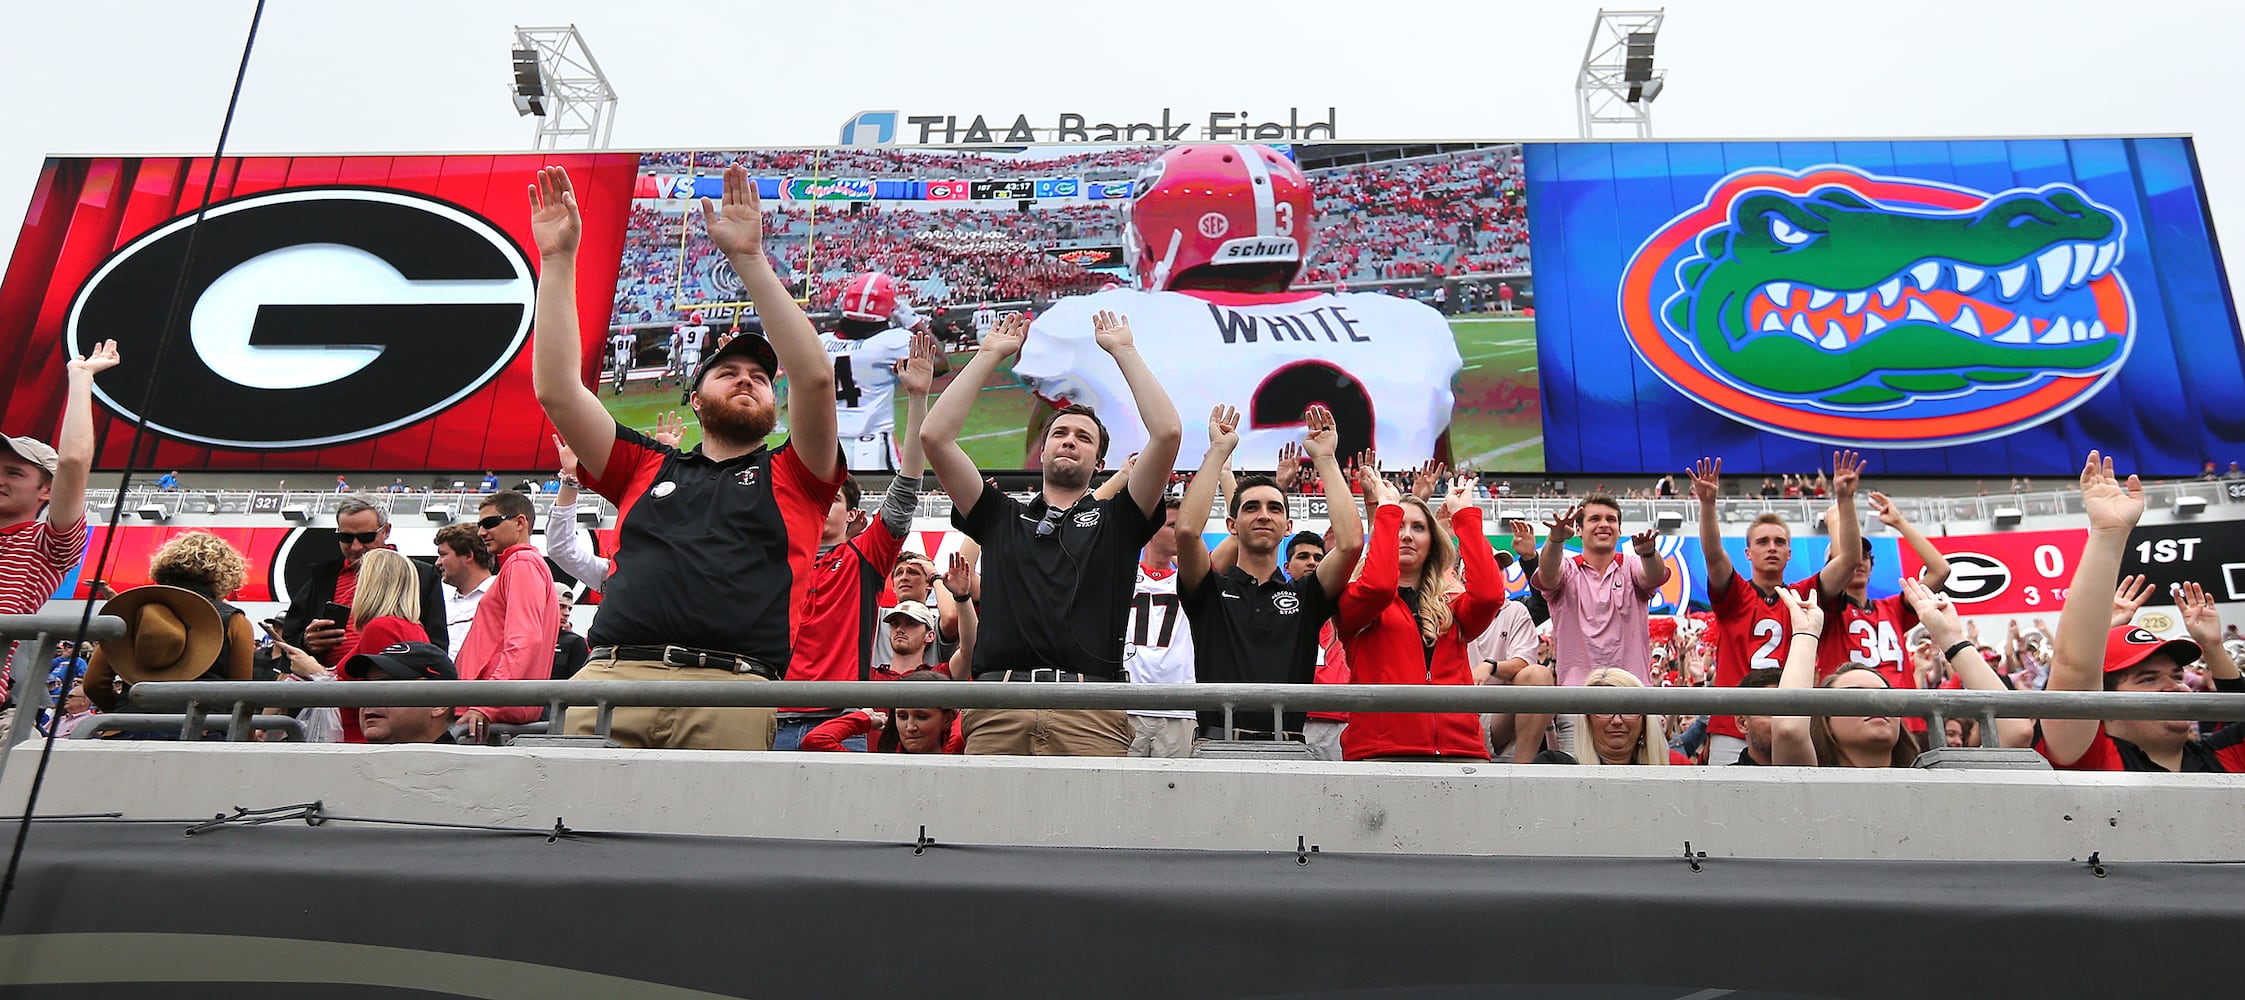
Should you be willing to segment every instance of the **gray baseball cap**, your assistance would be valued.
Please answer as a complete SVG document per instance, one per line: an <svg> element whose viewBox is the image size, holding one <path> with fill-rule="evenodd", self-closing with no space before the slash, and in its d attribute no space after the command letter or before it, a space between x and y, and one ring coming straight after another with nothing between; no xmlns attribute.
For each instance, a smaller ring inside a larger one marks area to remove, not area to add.
<svg viewBox="0 0 2245 1000"><path fill-rule="evenodd" d="M11 436L4 439L9 449L26 461L30 462L44 469L50 476L56 473L58 466L58 454L55 449L46 444L27 436Z"/></svg>

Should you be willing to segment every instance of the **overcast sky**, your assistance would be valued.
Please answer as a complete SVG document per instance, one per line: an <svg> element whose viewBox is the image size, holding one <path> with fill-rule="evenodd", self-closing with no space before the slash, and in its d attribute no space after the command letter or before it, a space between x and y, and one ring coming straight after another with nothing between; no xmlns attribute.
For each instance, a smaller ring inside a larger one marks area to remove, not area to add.
<svg viewBox="0 0 2245 1000"><path fill-rule="evenodd" d="M528 148L531 130L506 97L512 25L578 24L623 99L612 142L621 149L832 143L843 119L863 108L1030 117L1041 126L1063 110L1131 121L1170 107L1199 118L1214 109L1283 114L1288 106L1338 108L1340 138L1544 139L1576 136L1574 79L1598 4L1586 2L1259 3L1161 0L1045 5L860 1L846 5L388 0L379 4L269 0L234 131L230 152L504 151ZM2002 2L1699 0L1671 5L1656 57L1671 79L1654 117L1658 138L1975 136L2194 133L2217 223L2239 245L2245 227L2245 129L2234 94L2245 18L2232 4L2178 0ZM0 17L0 75L12 98L0 148L0 232L16 233L43 156L60 153L207 153L213 144L253 4L244 0L107 0L92 11L65 4L8 4Z"/></svg>

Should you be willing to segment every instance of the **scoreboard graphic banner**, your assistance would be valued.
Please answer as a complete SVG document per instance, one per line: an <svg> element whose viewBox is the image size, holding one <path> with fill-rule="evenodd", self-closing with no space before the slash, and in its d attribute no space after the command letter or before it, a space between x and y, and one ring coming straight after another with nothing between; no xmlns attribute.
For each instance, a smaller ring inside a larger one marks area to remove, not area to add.
<svg viewBox="0 0 2245 1000"><path fill-rule="evenodd" d="M1744 472L1821 468L1835 444L1865 450L1874 475L2067 474L2092 445L2126 457L2133 472L2185 476L2245 443L2245 394L2237 320L2220 267L2189 142L2183 138L2005 141L1669 143L1529 145L1528 174L1550 471L1673 470L1708 455Z"/></svg>
<svg viewBox="0 0 2245 1000"><path fill-rule="evenodd" d="M549 469L556 458L528 376L536 269L524 193L542 165L568 167L585 217L576 294L587 382L633 428L680 404L686 343L754 326L739 277L709 243L691 200L718 193L726 163L750 168L770 219L766 250L811 312L830 315L853 274L879 269L905 284L903 299L953 337L984 302L1064 323L1103 307L1165 318L1139 344L1199 439L1198 415L1217 402L1248 408L1272 435L1310 400L1347 415L1342 435L1399 462L1434 458L1507 476L1669 473L1707 455L1741 476L1817 469L1840 445L1866 451L1871 475L2069 475L2091 446L2122 456L2126 471L2177 477L2245 453L2245 356L2188 138L1607 144L1293 145L1314 207L1270 219L1298 229L1298 272L1285 292L1141 294L1129 269L1153 266L1121 220L1153 182L1161 145L1093 144L976 150L758 148L719 152L231 157L218 163L207 220L195 228L209 160L153 157L55 158L45 164L0 290L0 431L51 439L59 423L66 357L116 338L126 364L98 380L99 467L126 465L127 420L144 419L155 445L131 464L157 468L395 473ZM1117 379L1102 357L1069 354L992 386L960 439L984 468L1022 468L1024 438L1054 398L1099 398ZM1222 241L1230 223L1214 212L1171 236ZM1124 399L1107 406L1121 442L1143 437ZM854 434L872 441L888 422L860 412ZM160 352L175 287L181 325ZM894 401L878 377L852 389Z"/></svg>

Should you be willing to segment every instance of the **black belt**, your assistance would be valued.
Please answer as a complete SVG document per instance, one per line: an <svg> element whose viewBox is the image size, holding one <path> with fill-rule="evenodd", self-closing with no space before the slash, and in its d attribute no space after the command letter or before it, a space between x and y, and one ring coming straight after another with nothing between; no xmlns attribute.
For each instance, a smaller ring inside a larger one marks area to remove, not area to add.
<svg viewBox="0 0 2245 1000"><path fill-rule="evenodd" d="M987 672L975 675L975 681L1020 682L1116 682L1117 678L1084 675L1080 673L1047 668L1028 670L1007 670Z"/></svg>
<svg viewBox="0 0 2245 1000"><path fill-rule="evenodd" d="M666 667L719 669L737 673L755 674L769 680L778 680L777 671L763 662L750 657L729 653L709 651L677 646L605 646L592 649L590 659L594 661L608 659L638 662L652 662Z"/></svg>

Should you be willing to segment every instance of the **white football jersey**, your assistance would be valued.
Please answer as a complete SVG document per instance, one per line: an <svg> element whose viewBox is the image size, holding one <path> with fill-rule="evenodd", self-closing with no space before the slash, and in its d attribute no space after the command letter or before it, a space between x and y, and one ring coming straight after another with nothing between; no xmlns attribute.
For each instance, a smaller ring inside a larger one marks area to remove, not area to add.
<svg viewBox="0 0 2245 1000"><path fill-rule="evenodd" d="M678 328L680 343L680 349L685 357L698 357L707 343L711 328L706 325L685 325Z"/></svg>
<svg viewBox="0 0 2245 1000"><path fill-rule="evenodd" d="M668 337L666 346L670 359L675 360L682 354L684 337L681 331L675 330Z"/></svg>
<svg viewBox="0 0 2245 1000"><path fill-rule="evenodd" d="M987 334L998 323L1000 316L996 309L984 308L973 312L971 316L972 326L978 335Z"/></svg>
<svg viewBox="0 0 2245 1000"><path fill-rule="evenodd" d="M911 332L893 327L863 340L846 339L832 334L821 335L821 342L835 366L837 433L843 439L857 438L892 431L894 424L894 406L897 384L894 365L910 355Z"/></svg>
<svg viewBox="0 0 2245 1000"><path fill-rule="evenodd" d="M1185 430L1176 465L1181 469L1198 468L1207 443L1206 414L1219 403L1237 406L1243 415L1239 456L1273 456L1283 444L1301 439L1300 416L1310 401L1326 399L1347 432L1351 413L1372 415L1372 444L1389 467L1418 464L1433 456L1436 439L1448 429L1454 403L1452 382L1463 366L1451 329L1441 313L1422 303L1383 294L1291 292L1255 295L1114 290L1061 299L1036 319L1012 370L1043 397L1082 403L1099 411L1113 438L1106 465L1113 467L1145 445L1145 432L1117 364L1094 342L1092 315L1106 309L1128 318L1139 351L1183 418ZM1257 427L1257 412L1267 414L1266 426ZM1336 395L1361 395L1354 405Z"/></svg>
<svg viewBox="0 0 2245 1000"><path fill-rule="evenodd" d="M1141 564L1137 571L1137 583L1125 634L1125 666L1131 683L1195 683L1191 630L1176 593L1176 571L1172 568L1157 577L1148 573ZM1132 710L1129 714L1147 717L1197 719L1194 711Z"/></svg>
<svg viewBox="0 0 2245 1000"><path fill-rule="evenodd" d="M611 337L609 343L611 356L618 361L618 368L629 363L636 351L637 337L628 331L620 331Z"/></svg>

